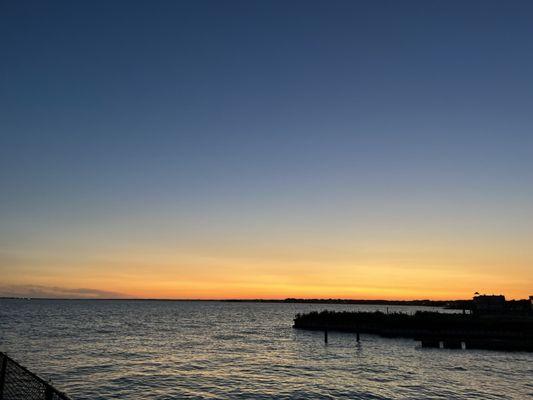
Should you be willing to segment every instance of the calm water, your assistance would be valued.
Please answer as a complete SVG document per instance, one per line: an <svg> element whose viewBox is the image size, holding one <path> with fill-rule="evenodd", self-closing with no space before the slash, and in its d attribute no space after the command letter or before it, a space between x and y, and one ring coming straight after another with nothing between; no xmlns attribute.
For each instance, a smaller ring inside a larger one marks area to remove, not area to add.
<svg viewBox="0 0 533 400"><path fill-rule="evenodd" d="M478 351L420 349L413 340L387 339L362 334L362 342L357 344L352 334L330 333L329 345L324 345L322 333L298 331L291 328L293 316L298 312L327 309L384 309L384 307L361 306L199 302L0 300L0 349L46 378L75 399L178 399L185 398L232 399L259 399L282 398L306 399L331 398L360 399L522 399L533 398L533 354Z"/></svg>

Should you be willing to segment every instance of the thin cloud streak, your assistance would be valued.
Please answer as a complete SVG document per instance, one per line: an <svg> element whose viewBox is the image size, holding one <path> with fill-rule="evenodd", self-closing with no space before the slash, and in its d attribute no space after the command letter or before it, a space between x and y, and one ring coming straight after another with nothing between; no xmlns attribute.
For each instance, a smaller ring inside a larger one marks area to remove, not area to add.
<svg viewBox="0 0 533 400"><path fill-rule="evenodd" d="M123 293L89 288L69 288L54 286L30 285L2 285L0 288L0 296L7 297L20 297L43 298L96 299L106 299L127 298L131 298L132 296Z"/></svg>

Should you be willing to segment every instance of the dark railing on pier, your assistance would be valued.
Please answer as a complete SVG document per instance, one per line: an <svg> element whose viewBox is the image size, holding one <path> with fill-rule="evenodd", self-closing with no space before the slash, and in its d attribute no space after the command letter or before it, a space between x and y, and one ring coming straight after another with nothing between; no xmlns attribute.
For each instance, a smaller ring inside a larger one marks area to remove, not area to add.
<svg viewBox="0 0 533 400"><path fill-rule="evenodd" d="M56 389L50 384L0 351L0 400L70 400L69 397Z"/></svg>

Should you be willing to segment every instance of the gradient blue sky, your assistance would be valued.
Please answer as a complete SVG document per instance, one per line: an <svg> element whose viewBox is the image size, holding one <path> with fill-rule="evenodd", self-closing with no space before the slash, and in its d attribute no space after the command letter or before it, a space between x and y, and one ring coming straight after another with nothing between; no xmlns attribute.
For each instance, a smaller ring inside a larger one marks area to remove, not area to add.
<svg viewBox="0 0 533 400"><path fill-rule="evenodd" d="M533 4L527 1L264 1L86 1L3 1L0 5L0 265L3 293L23 293L35 287L109 291L135 296L164 297L469 297L473 291L502 291L512 297L529 295L533 285Z"/></svg>

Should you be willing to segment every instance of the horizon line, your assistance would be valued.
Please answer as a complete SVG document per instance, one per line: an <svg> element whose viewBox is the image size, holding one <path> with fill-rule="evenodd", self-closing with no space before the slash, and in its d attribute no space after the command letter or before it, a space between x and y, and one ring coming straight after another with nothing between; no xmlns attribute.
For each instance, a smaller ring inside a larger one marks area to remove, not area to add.
<svg viewBox="0 0 533 400"><path fill-rule="evenodd" d="M100 300L104 301L117 300L150 301L191 301L234 302L312 302L363 302L367 303L378 302L443 302L469 301L472 299L384 299L358 299L336 298L275 298L271 299L267 298L153 298L131 297L113 297L109 298L87 297L44 297L22 296L0 296L0 299L41 300Z"/></svg>

